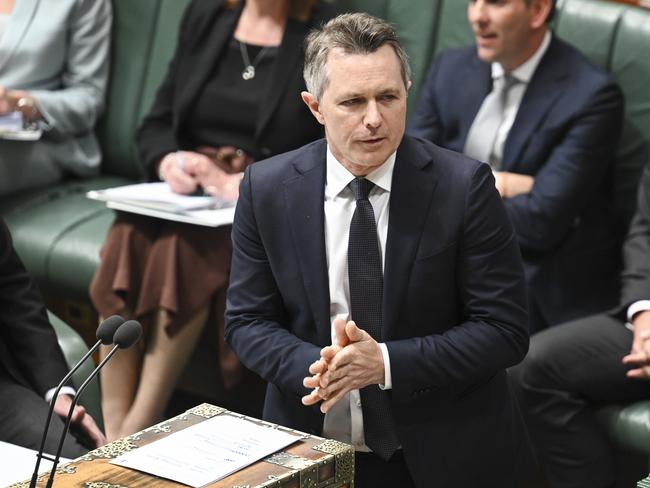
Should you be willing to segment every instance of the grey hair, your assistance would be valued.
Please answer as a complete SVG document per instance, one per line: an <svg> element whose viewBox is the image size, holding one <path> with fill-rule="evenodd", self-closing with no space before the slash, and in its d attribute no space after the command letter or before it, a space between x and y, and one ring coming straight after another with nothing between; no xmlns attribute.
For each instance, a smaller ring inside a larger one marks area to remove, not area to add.
<svg viewBox="0 0 650 488"><path fill-rule="evenodd" d="M370 54L375 52L384 45L391 45L399 61L403 82L407 89L411 75L411 71L407 54L401 45L395 29L389 24L383 20L365 13L346 13L333 18L320 28L312 30L305 39L305 58L303 74L308 91L320 101L328 82L326 63L330 50L340 48L347 54Z"/></svg>

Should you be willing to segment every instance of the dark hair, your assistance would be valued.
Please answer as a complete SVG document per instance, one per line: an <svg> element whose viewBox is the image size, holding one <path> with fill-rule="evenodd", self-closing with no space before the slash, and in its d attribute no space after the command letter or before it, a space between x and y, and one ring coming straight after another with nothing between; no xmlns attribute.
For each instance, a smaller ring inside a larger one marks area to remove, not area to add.
<svg viewBox="0 0 650 488"><path fill-rule="evenodd" d="M407 55L400 43L395 29L385 21L365 13L346 13L332 19L320 28L312 30L305 40L305 60L303 73L307 89L319 101L327 85L328 81L326 66L329 51L338 47L348 54L369 54L375 52L384 45L390 45L394 51L399 61L403 82L407 88L411 74Z"/></svg>

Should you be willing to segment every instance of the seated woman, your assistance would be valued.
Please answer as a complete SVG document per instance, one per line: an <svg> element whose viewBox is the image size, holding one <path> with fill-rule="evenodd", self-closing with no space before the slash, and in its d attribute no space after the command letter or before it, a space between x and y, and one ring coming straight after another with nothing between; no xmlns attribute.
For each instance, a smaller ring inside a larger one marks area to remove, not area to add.
<svg viewBox="0 0 650 488"><path fill-rule="evenodd" d="M191 193L200 186L206 191L236 195L242 170L253 161L295 148L322 136L321 130L299 97L304 87L302 77L302 40L318 17L314 0L248 0L244 3L230 0L193 0L188 6L180 28L177 48L150 112L137 135L138 148L152 178L165 179L176 193ZM230 258L230 227L211 228L120 214L109 232L102 254L101 264L91 285L91 297L101 316L118 313L141 320L147 332L142 347L119 352L102 372L103 410L108 440L134 433L160 420L176 383L206 323L218 328L220 365L224 387L234 386L241 374L239 362L223 341L223 316Z"/></svg>
<svg viewBox="0 0 650 488"><path fill-rule="evenodd" d="M108 77L108 61L112 13L110 0L82 0L30 1L3 0L0 4L0 116L15 112L21 113L25 123L43 131L38 141L12 140L6 135L0 137L0 196L26 189L50 184L59 180L66 172L84 178L98 172L101 157L99 147L93 132L93 128L104 107L104 98Z"/></svg>

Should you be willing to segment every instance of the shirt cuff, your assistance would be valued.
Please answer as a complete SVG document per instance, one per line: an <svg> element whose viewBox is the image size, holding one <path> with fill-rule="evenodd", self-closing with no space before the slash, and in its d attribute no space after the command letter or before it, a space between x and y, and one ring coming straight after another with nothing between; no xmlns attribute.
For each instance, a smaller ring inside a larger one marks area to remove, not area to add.
<svg viewBox="0 0 650 488"><path fill-rule="evenodd" d="M67 386L63 386L59 392L59 395L67 394L74 397L76 393L75 389L71 387ZM45 402L50 403L54 394L56 390L56 386L47 391L45 395Z"/></svg>
<svg viewBox="0 0 650 488"><path fill-rule="evenodd" d="M628 308L627 313L627 317L628 323L633 330L632 320L635 314L644 311L650 311L650 300L640 300L631 304Z"/></svg>
<svg viewBox="0 0 650 488"><path fill-rule="evenodd" d="M389 355L387 347L385 343L378 343L381 350L383 358L385 375L384 373L384 383L379 385L379 389L386 390L392 389L392 380Z"/></svg>

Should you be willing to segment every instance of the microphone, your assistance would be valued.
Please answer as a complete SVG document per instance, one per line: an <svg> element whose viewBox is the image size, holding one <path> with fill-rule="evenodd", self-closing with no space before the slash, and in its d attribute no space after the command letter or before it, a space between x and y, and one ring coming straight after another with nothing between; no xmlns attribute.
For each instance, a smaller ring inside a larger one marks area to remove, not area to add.
<svg viewBox="0 0 650 488"><path fill-rule="evenodd" d="M64 441L70 425L72 415L78 400L81 394L88 384L119 349L126 349L138 342L142 335L142 327L140 323L134 320L128 320L119 326L113 337L113 341L115 345L82 384L73 398L68 413L63 431L59 441L57 452L53 460L53 465L45 488L51 488L56 470L60 457Z"/></svg>
<svg viewBox="0 0 650 488"><path fill-rule="evenodd" d="M100 323L96 332L96 337L98 340L61 381L55 390L51 399L46 420L43 434L34 470L30 484L30 488L34 488L36 484L40 462L43 457L44 446L51 421L54 405L61 389L79 368L97 349L101 344L108 345L112 344L114 335L121 325L125 323L124 319L118 315L114 315L107 318Z"/></svg>

